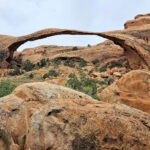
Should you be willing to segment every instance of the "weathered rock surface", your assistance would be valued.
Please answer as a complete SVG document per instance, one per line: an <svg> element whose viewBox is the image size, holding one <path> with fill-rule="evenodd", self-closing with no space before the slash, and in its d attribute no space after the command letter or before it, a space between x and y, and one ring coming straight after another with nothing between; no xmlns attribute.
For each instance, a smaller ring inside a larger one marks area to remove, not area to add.
<svg viewBox="0 0 150 150"><path fill-rule="evenodd" d="M150 14L147 14L143 15L139 15L135 16L135 19L133 20L127 21L124 26L125 26L125 29L136 27L136 28L143 25L150 24Z"/></svg>
<svg viewBox="0 0 150 150"><path fill-rule="evenodd" d="M93 100L93 99L79 92L74 91L70 89L55 85L41 82L35 83L25 84L18 87L15 90L11 95L1 98L0 99L0 145L2 150L8 150L6 149L17 150L55 150L101 150L99 149L110 150L114 149L119 150L123 149L142 150L146 150L150 149L150 115L141 111L122 104L110 104Z"/></svg>
<svg viewBox="0 0 150 150"><path fill-rule="evenodd" d="M136 108L144 111L150 113L150 73L149 71L139 70L134 70L136 71L132 71L126 74L120 79L114 83L110 86L103 90L101 94L100 94L103 101L111 103L123 103Z"/></svg>
<svg viewBox="0 0 150 150"><path fill-rule="evenodd" d="M124 50L125 55L127 58L129 62L132 69L143 68L148 68L150 65L150 46L149 42L150 36L150 23L145 23L147 24L143 24L137 28L131 28L124 30L120 31L106 32L100 33L102 32L91 32L74 30L60 29L47 29L36 32L25 36L17 37L10 36L4 35L0 35L0 60L1 64L0 66L3 68L10 67L10 63L13 59L14 50L15 51L16 51L18 47L26 42L40 39L56 35L66 34L77 35L97 35L108 39L113 41L116 44L121 46ZM149 16L148 14L147 19Z"/></svg>

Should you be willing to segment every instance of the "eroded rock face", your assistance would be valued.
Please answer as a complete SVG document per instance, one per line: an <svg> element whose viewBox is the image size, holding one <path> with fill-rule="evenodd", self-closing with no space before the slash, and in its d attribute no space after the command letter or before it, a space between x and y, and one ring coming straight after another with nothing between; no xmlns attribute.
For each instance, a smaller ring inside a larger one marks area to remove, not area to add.
<svg viewBox="0 0 150 150"><path fill-rule="evenodd" d="M114 83L110 86L103 90L101 94L100 94L103 101L111 103L119 103L117 102L123 103L136 108L144 111L150 113L150 73L149 71L139 70L135 70L137 71L132 71L126 74L120 79L116 82Z"/></svg>
<svg viewBox="0 0 150 150"><path fill-rule="evenodd" d="M0 57L1 67L6 67L6 63L8 68L10 63L13 59L13 55L14 51L16 51L18 47L26 42L40 39L56 35L66 34L77 35L95 35L103 37L113 41L115 44L119 45L123 48L125 52L125 56L126 56L129 62L132 69L143 68L148 68L150 65L150 47L149 43L150 35L150 26L149 22L146 22L146 24L142 23L138 28L130 28L122 31L104 32L103 33L99 32L91 32L74 30L60 29L47 29L36 32L25 36L17 37L8 36L4 35L0 35ZM4 54L2 58L1 56L4 52ZM138 17L137 17L138 20L140 18ZM149 18L149 14L148 17L146 18ZM143 18L144 17L139 17L141 18Z"/></svg>
<svg viewBox="0 0 150 150"><path fill-rule="evenodd" d="M121 149L146 150L150 149L150 145L149 141L150 137L150 115L139 110L120 104L110 104L93 100L92 98L83 94L64 87L41 82L35 83L25 84L18 87L15 90L11 95L1 98L0 99L0 144L4 150L8 149L23 150L46 150L50 149L61 150L84 150L91 149L89 150L106 149Z"/></svg>
<svg viewBox="0 0 150 150"><path fill-rule="evenodd" d="M146 14L144 15L139 15L135 16L135 19L133 20L128 21L124 24L125 28L126 29L136 27L136 28L142 26L143 25L150 24L150 14Z"/></svg>

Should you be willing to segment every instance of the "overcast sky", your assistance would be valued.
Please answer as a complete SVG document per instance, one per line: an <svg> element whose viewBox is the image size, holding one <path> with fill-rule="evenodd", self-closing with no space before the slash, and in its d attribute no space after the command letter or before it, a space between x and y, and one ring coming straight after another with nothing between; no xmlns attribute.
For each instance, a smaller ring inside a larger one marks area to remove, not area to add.
<svg viewBox="0 0 150 150"><path fill-rule="evenodd" d="M106 31L122 29L125 21L133 19L135 15L139 14L150 13L150 0L0 0L0 34L4 34L16 36L23 35L42 29L47 28L64 28L85 30L92 31ZM60 36L50 37L46 39L35 41L37 42L29 42L20 47L20 49L37 46L38 45L77 45L98 44L102 39L96 36L64 36Z"/></svg>

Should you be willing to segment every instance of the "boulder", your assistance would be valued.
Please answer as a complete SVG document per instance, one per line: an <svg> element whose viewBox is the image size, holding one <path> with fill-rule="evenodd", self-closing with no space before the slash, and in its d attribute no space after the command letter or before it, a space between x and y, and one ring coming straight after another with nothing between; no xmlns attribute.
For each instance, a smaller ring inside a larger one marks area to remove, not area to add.
<svg viewBox="0 0 150 150"><path fill-rule="evenodd" d="M102 100L103 101L111 103L123 103L146 112L150 113L150 72L145 70L137 70L133 71L130 71L130 72L126 74L121 78L105 89L100 93L100 96Z"/></svg>
<svg viewBox="0 0 150 150"><path fill-rule="evenodd" d="M6 149L17 150L55 150L88 150L106 149L110 150L114 149L117 150L121 149L144 150L150 149L150 114L141 111L122 104L113 104L97 101L86 95L76 91L67 88L44 82L39 82L33 83L24 84L16 88L12 94L5 97L0 98L0 143L1 149L8 150Z"/></svg>

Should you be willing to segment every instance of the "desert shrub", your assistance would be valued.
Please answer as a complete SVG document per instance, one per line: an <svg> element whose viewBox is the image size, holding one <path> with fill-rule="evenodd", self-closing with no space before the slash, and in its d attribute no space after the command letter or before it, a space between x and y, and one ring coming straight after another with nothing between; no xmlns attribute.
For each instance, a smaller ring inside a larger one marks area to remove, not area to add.
<svg viewBox="0 0 150 150"><path fill-rule="evenodd" d="M26 60L23 64L23 68L25 71L29 71L33 70L35 66L30 60Z"/></svg>
<svg viewBox="0 0 150 150"><path fill-rule="evenodd" d="M72 51L74 51L78 50L78 46L77 48L76 46L72 48Z"/></svg>
<svg viewBox="0 0 150 150"><path fill-rule="evenodd" d="M23 74L22 70L20 70L17 66L12 72L11 70L8 74L11 76L14 76Z"/></svg>
<svg viewBox="0 0 150 150"><path fill-rule="evenodd" d="M88 75L92 74L94 70L95 69L91 69L88 73Z"/></svg>
<svg viewBox="0 0 150 150"><path fill-rule="evenodd" d="M98 100L97 91L97 87L96 82L92 79L86 77L85 74L81 73L80 76L80 81L74 73L71 73L69 76L69 80L67 81L66 86L67 86L73 89L80 91L93 97L93 98L97 98Z"/></svg>
<svg viewBox="0 0 150 150"><path fill-rule="evenodd" d="M90 43L89 45L88 43L87 47L91 47Z"/></svg>
<svg viewBox="0 0 150 150"><path fill-rule="evenodd" d="M43 58L44 59L41 59L39 63L40 67L43 67L47 65L47 60Z"/></svg>
<svg viewBox="0 0 150 150"><path fill-rule="evenodd" d="M51 61L52 65L57 66L61 65L61 60L57 58L52 60Z"/></svg>
<svg viewBox="0 0 150 150"><path fill-rule="evenodd" d="M51 71L50 69L48 73L49 75L50 76L57 77L58 76L58 72L54 71L56 70L51 69Z"/></svg>
<svg viewBox="0 0 150 150"><path fill-rule="evenodd" d="M64 62L64 65L67 66L71 67L75 67L75 65L74 61L70 59L66 59Z"/></svg>
<svg viewBox="0 0 150 150"><path fill-rule="evenodd" d="M98 66L99 62L99 61L100 60L96 59L92 61L93 65Z"/></svg>
<svg viewBox="0 0 150 150"><path fill-rule="evenodd" d="M49 78L49 74L47 73L43 75L43 77L44 79Z"/></svg>
<svg viewBox="0 0 150 150"><path fill-rule="evenodd" d="M103 66L99 69L100 72L104 72L107 71L107 65Z"/></svg>
<svg viewBox="0 0 150 150"><path fill-rule="evenodd" d="M56 70L51 69L50 71L49 69L49 72L43 75L44 80L46 78L53 77L57 77L59 75L58 72L54 71Z"/></svg>
<svg viewBox="0 0 150 150"><path fill-rule="evenodd" d="M28 79L33 79L34 78L34 74L32 73L30 73L28 77L30 78Z"/></svg>
<svg viewBox="0 0 150 150"><path fill-rule="evenodd" d="M91 96L96 95L97 91L97 86L95 80L91 79L86 77L86 75L82 73L81 75L80 73L80 79L82 87L82 91L87 94Z"/></svg>
<svg viewBox="0 0 150 150"><path fill-rule="evenodd" d="M69 76L69 80L67 81L66 86L70 87L71 88L76 90L80 90L81 88L81 84L76 75L74 74L76 73L71 73Z"/></svg>
<svg viewBox="0 0 150 150"><path fill-rule="evenodd" d="M8 80L1 80L0 83L0 97L2 97L8 95L14 90L16 86L14 85L13 85L12 81Z"/></svg>
<svg viewBox="0 0 150 150"><path fill-rule="evenodd" d="M110 62L108 65L109 68L111 69L115 67L119 68L122 67L122 64L118 62L112 61L114 62Z"/></svg>
<svg viewBox="0 0 150 150"><path fill-rule="evenodd" d="M83 67L87 66L87 62L84 60L80 60L79 65L79 67Z"/></svg>

